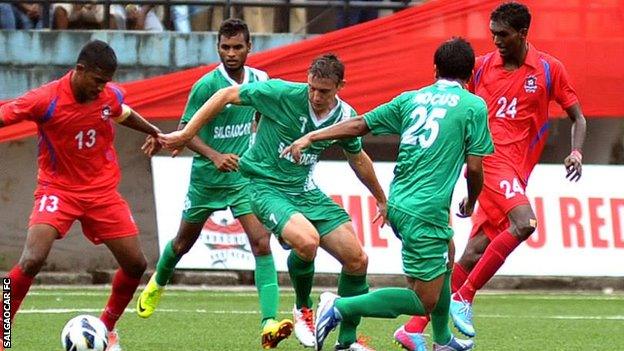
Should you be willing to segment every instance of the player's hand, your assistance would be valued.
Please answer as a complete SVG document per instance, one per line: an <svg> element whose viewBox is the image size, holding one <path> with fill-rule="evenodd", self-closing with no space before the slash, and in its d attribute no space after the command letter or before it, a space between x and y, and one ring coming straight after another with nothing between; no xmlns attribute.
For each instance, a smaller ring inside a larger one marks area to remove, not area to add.
<svg viewBox="0 0 624 351"><path fill-rule="evenodd" d="M389 224L389 222L387 218L387 203L383 202L385 203L377 202L378 211L376 215L373 220L373 223L378 223L376 222L381 221L380 227L382 227L382 229L384 225Z"/></svg>
<svg viewBox="0 0 624 351"><path fill-rule="evenodd" d="M306 134L304 136L294 141L291 145L287 147L281 152L280 157L284 157L290 153L296 163L300 162L302 150L309 147L311 144L310 138Z"/></svg>
<svg viewBox="0 0 624 351"><path fill-rule="evenodd" d="M474 210L474 204L471 205L468 200L468 197L465 197L459 204L459 211L456 215L461 218L466 218L471 216Z"/></svg>
<svg viewBox="0 0 624 351"><path fill-rule="evenodd" d="M159 133L158 136L158 142L165 148L171 151L173 157L177 156L181 152L185 146L192 138L185 135L182 130L178 130L167 134Z"/></svg>
<svg viewBox="0 0 624 351"><path fill-rule="evenodd" d="M211 158L212 161L220 172L234 172L238 171L238 166L239 156L235 154L223 154L219 153Z"/></svg>
<svg viewBox="0 0 624 351"><path fill-rule="evenodd" d="M564 163L567 172L566 177L569 181L577 181L581 178L582 174L582 156L580 152L575 149L570 155L565 158Z"/></svg>
<svg viewBox="0 0 624 351"><path fill-rule="evenodd" d="M151 157L160 151L162 147L157 138L149 134L146 138L145 143L142 145L141 150L149 157Z"/></svg>

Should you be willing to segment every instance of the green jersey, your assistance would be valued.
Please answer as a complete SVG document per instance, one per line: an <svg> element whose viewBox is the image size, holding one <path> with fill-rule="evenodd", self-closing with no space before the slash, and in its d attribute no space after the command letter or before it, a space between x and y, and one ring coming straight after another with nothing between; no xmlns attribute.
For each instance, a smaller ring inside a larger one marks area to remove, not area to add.
<svg viewBox="0 0 624 351"><path fill-rule="evenodd" d="M203 142L220 153L228 153L241 155L249 148L252 132L252 124L256 112L253 108L245 106L228 105L212 120L200 129L198 136ZM188 123L196 111L215 93L220 89L239 84L229 77L223 65L219 66L205 75L195 83L192 89L182 118L183 122ZM211 160L197 153L193 159L191 175L191 183L206 187L219 188L237 186L249 182L238 172L219 172ZM260 81L265 81L269 78L265 72L245 66L243 84Z"/></svg>
<svg viewBox="0 0 624 351"><path fill-rule="evenodd" d="M493 152L493 146L488 128L486 103L482 99L462 88L459 83L439 79L435 84L416 91L410 91L403 93L389 102L364 115L364 119L373 134L400 134L399 153L390 190L389 205L436 226L448 226L451 197L461 169L467 155L484 156Z"/></svg>
<svg viewBox="0 0 624 351"><path fill-rule="evenodd" d="M253 181L269 184L290 193L297 193L317 188L310 175L322 152L334 143L338 143L344 150L350 153L358 153L362 150L361 138L355 138L337 141L324 141L315 143L303 152L300 163L295 163L291 156L280 157L280 152L294 141L309 132L335 124L347 118L353 117L357 114L352 107L337 97L337 104L328 114L325 118L319 120L308 101L308 85L303 83L297 83L278 80L271 80L242 86L239 93L242 104L253 107L261 113L262 117L258 126L256 137L253 145L240 161L240 171Z"/></svg>

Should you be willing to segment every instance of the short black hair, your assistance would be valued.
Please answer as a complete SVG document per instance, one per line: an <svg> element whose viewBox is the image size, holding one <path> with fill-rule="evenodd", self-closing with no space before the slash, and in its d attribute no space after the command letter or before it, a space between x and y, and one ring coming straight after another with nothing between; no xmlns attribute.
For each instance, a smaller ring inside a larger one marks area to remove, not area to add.
<svg viewBox="0 0 624 351"><path fill-rule="evenodd" d="M241 33L242 33L246 42L250 42L250 33L247 24L243 20L235 18L231 18L222 22L218 32L218 42L220 42L222 36L228 38L233 37Z"/></svg>
<svg viewBox="0 0 624 351"><path fill-rule="evenodd" d="M117 68L117 58L114 51L106 42L99 40L91 40L82 47L77 59L77 63L81 63L90 68L97 68L105 72L114 72Z"/></svg>
<svg viewBox="0 0 624 351"><path fill-rule="evenodd" d="M490 20L493 22L502 23L518 31L525 28L528 30L530 26L531 19L531 15L527 6L517 2L507 2L500 5L491 13Z"/></svg>
<svg viewBox="0 0 624 351"><path fill-rule="evenodd" d="M335 54L329 53L318 57L313 60L311 66L309 67L308 74L316 78L328 78L334 80L338 84L342 82L344 78L344 73L345 69L344 65Z"/></svg>
<svg viewBox="0 0 624 351"><path fill-rule="evenodd" d="M441 44L437 49L434 55L434 62L436 66L438 78L449 79L460 79L466 81L471 77L475 62L475 58L474 51L470 43L461 37L454 37L449 40Z"/></svg>

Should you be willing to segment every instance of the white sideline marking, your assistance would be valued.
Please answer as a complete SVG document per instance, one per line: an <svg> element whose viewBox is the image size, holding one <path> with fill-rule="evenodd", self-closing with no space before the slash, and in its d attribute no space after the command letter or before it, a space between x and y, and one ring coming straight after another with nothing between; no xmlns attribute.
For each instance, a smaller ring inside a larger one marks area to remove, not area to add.
<svg viewBox="0 0 624 351"><path fill-rule="evenodd" d="M541 315L535 316L531 315L517 316L493 314L481 314L475 316L478 318L505 319L529 319L582 320L624 320L624 315L596 316L564 315ZM166 309L158 309L157 313L188 313L211 314L230 314L253 315L260 314L260 312L255 310L217 310L195 309ZM61 308L59 309L25 309L17 312L23 314L53 314L76 313L100 313L102 309L88 308ZM134 313L134 309L126 309L125 313ZM293 311L278 311L282 314L287 314Z"/></svg>
<svg viewBox="0 0 624 351"><path fill-rule="evenodd" d="M603 296L599 295L579 295L571 296L549 295L520 295L513 293L484 292L479 296L486 296L490 298L501 299L534 300L594 300L601 301L622 300L622 295L607 295ZM27 294L30 296L41 296L45 297L50 296L54 297L71 296L110 296L109 289L101 291L56 291L44 289L46 290L31 291ZM215 292L208 290L181 290L177 289L173 291L167 289L166 296L188 296L189 293L198 292L209 296L220 297L231 297L234 295L230 292ZM234 293L235 296L246 297L254 297L258 294L254 291L252 292L238 292ZM294 296L294 292L288 292L280 291L280 296Z"/></svg>

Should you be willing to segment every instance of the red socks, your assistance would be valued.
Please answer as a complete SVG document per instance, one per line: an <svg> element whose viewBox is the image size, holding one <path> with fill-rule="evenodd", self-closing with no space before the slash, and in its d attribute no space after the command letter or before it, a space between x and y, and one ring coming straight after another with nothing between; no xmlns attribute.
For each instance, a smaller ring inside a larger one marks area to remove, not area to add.
<svg viewBox="0 0 624 351"><path fill-rule="evenodd" d="M10 317L12 321L15 316L33 281L34 277L29 276L24 273L19 265L15 265L11 270L8 275L8 277L11 281L11 306Z"/></svg>
<svg viewBox="0 0 624 351"><path fill-rule="evenodd" d="M122 269L118 269L114 277L112 284L112 293L100 318L104 323L109 331L114 329L115 324L120 317L131 300L140 282L140 278L133 278L127 275Z"/></svg>
<svg viewBox="0 0 624 351"><path fill-rule="evenodd" d="M460 264L456 263L454 263L451 279L451 292L453 293L460 289L460 287L464 284L467 279L469 274Z"/></svg>
<svg viewBox="0 0 624 351"><path fill-rule="evenodd" d="M494 275L503 264L506 259L521 242L506 229L496 237L488 246L483 255L469 275L466 282L457 290L457 294L463 299L472 303L476 291L482 288Z"/></svg>

